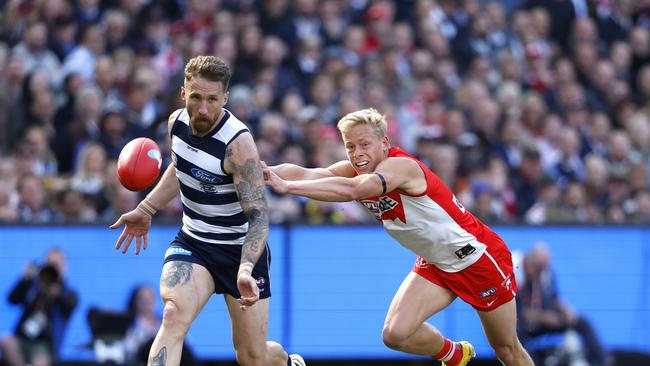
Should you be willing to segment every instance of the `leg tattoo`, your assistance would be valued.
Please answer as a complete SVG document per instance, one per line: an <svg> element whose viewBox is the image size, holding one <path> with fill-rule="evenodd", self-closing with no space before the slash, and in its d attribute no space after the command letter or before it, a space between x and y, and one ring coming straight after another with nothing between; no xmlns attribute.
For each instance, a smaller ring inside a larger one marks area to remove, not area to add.
<svg viewBox="0 0 650 366"><path fill-rule="evenodd" d="M161 284L167 287L173 287L179 284L185 284L190 280L193 268L191 263L185 262L172 262L172 266L169 267L167 271L163 273L161 280Z"/></svg>
<svg viewBox="0 0 650 366"><path fill-rule="evenodd" d="M156 355L151 358L151 362L150 364L154 366L165 366L167 357L166 352L166 348L164 345L160 350L157 355Z"/></svg>

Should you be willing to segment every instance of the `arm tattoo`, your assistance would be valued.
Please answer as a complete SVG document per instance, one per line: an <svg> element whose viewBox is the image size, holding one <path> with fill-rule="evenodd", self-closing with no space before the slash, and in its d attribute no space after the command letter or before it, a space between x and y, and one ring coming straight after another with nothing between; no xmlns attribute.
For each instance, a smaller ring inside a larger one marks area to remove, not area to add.
<svg viewBox="0 0 650 366"><path fill-rule="evenodd" d="M166 287L173 287L179 284L184 284L188 282L191 278L193 268L191 263L185 262L170 262L171 266L162 274L161 280L161 284Z"/></svg>
<svg viewBox="0 0 650 366"><path fill-rule="evenodd" d="M231 159L232 166L239 174L241 179L235 184L235 186L243 211L247 218L249 226L243 246L242 251L242 262L249 262L255 264L261 255L265 247L268 233L268 209L265 194L265 189L260 164L254 159L248 159L242 164ZM226 157L231 158L233 153L230 147L226 152Z"/></svg>
<svg viewBox="0 0 650 366"><path fill-rule="evenodd" d="M165 366L166 364L167 357L166 353L166 348L164 345L160 350L156 356L151 357L151 361L150 364L154 366Z"/></svg>

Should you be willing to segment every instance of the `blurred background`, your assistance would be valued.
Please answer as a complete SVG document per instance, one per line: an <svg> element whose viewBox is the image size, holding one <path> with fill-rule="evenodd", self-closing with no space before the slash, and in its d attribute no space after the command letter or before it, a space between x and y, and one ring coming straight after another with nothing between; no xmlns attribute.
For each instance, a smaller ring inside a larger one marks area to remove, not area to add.
<svg viewBox="0 0 650 366"><path fill-rule="evenodd" d="M65 298L58 309L71 323L56 328L57 362L134 362L158 321L160 306L156 289L164 250L178 228L182 211L179 201L173 201L156 216L150 249L139 257L119 255L111 249L118 234L105 228L121 214L132 209L147 192L133 193L118 183L114 164L122 146L141 135L156 139L170 163L166 116L183 105L179 95L185 61L201 53L221 56L233 70L228 108L251 128L262 157L269 164L288 162L312 167L325 166L346 158L335 124L341 115L372 106L388 117L390 141L417 156L445 181L465 207L503 236L516 255L521 284L542 284L545 301L538 301L532 286L522 286L521 331L540 365L594 363L592 355L601 352L606 364L648 365L650 314L648 287L650 258L650 21L650 0L104 0L0 0L0 223L0 336L38 330L39 318L23 317L20 304L30 298L30 282L56 298ZM415 258L392 241L361 206L354 203L324 203L268 192L273 225L270 242L274 255L271 336L318 364L363 364L431 364L393 352L381 344L381 324L390 299ZM223 300L215 297L190 332L188 362L234 363ZM449 335L472 341L485 364L495 364L473 310L459 302L430 321ZM558 309L562 331L544 332L538 311ZM38 356L41 344L33 344L30 352ZM3 336L2 349L13 346Z"/></svg>

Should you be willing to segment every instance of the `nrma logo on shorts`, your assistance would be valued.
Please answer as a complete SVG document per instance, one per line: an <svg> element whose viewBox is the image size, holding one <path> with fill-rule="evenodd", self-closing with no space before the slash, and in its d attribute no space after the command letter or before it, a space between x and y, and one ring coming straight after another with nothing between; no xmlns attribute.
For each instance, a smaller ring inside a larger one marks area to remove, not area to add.
<svg viewBox="0 0 650 366"><path fill-rule="evenodd" d="M172 255L192 255L192 252L183 248L175 246L170 246L165 253L165 258Z"/></svg>
<svg viewBox="0 0 650 366"><path fill-rule="evenodd" d="M220 183L222 180L218 177L208 172L198 168L192 168L191 171L193 176L197 179L203 182L214 184Z"/></svg>
<svg viewBox="0 0 650 366"><path fill-rule="evenodd" d="M383 213L391 210L396 207L400 203L387 196L383 196L378 201L370 200L361 200L360 202L372 213L379 219L380 219Z"/></svg>

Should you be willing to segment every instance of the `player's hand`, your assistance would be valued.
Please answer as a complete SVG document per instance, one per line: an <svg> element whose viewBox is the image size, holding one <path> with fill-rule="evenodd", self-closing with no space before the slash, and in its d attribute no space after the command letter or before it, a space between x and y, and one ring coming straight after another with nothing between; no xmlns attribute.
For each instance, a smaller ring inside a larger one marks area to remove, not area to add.
<svg viewBox="0 0 650 366"><path fill-rule="evenodd" d="M117 241L115 247L116 251L122 248L122 254L126 253L134 237L136 238L136 245L135 254L138 255L142 246L145 250L148 245L148 231L151 225L151 216L136 208L133 210L120 216L120 218L109 228L114 229L120 227L121 225L125 225L123 231Z"/></svg>
<svg viewBox="0 0 650 366"><path fill-rule="evenodd" d="M255 280L250 274L246 273L241 273L237 279L237 286L240 293L240 297L238 300L241 310L245 310L249 307L255 304L259 299L259 289Z"/></svg>
<svg viewBox="0 0 650 366"><path fill-rule="evenodd" d="M266 181L268 178L268 173L271 169L270 168L266 163L265 161L260 161L263 173L263 179Z"/></svg>
<svg viewBox="0 0 650 366"><path fill-rule="evenodd" d="M287 187L287 182L281 178L269 168L266 164L262 162L262 167L265 183L267 185L271 188L278 193L283 194L287 193L288 188Z"/></svg>

